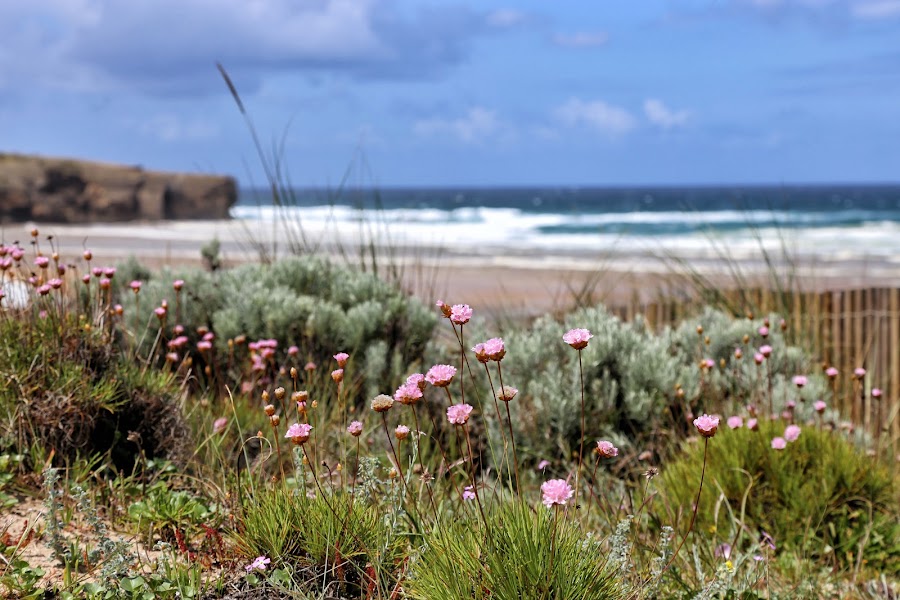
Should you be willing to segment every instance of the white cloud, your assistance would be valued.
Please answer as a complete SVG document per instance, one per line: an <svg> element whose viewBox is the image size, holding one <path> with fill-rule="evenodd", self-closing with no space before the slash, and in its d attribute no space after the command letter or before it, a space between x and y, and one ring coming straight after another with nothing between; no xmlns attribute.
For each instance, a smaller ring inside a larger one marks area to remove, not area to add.
<svg viewBox="0 0 900 600"><path fill-rule="evenodd" d="M433 118L420 120L414 123L414 132L419 135L430 136L450 135L466 143L477 143L500 131L502 125L497 117L496 111L490 110L483 107L473 107L464 115L454 119Z"/></svg>
<svg viewBox="0 0 900 600"><path fill-rule="evenodd" d="M555 45L563 47L574 48L589 48L603 46L608 42L609 37L606 32L578 32L570 34L557 34L553 36L552 40Z"/></svg>
<svg viewBox="0 0 900 600"><path fill-rule="evenodd" d="M556 108L554 112L555 117L568 126L587 125L608 135L620 135L626 133L634 128L636 124L635 118L626 110L606 103L600 100L586 101L576 98L572 98L562 105Z"/></svg>
<svg viewBox="0 0 900 600"><path fill-rule="evenodd" d="M653 98L645 100L643 107L646 118L653 124L663 129L669 129L681 126L687 123L690 116L689 110L673 110L668 107L660 100Z"/></svg>
<svg viewBox="0 0 900 600"><path fill-rule="evenodd" d="M484 13L459 5L428 5L405 10L391 0L0 0L0 39L4 39L0 57L0 80L6 80L5 86L40 84L45 87L99 91L131 90L188 94L222 90L214 65L218 60L236 76L259 81L269 71L337 72L367 78L432 77L467 57L470 40L488 31ZM504 19L515 18L511 11Z"/></svg>
<svg viewBox="0 0 900 600"><path fill-rule="evenodd" d="M892 18L900 16L900 0L870 0L861 2L854 4L851 11L854 17L861 19L883 19Z"/></svg>
<svg viewBox="0 0 900 600"><path fill-rule="evenodd" d="M524 23L527 19L527 15L523 12L512 9L499 9L490 13L486 16L486 20L489 25L502 28L509 27L513 27Z"/></svg>

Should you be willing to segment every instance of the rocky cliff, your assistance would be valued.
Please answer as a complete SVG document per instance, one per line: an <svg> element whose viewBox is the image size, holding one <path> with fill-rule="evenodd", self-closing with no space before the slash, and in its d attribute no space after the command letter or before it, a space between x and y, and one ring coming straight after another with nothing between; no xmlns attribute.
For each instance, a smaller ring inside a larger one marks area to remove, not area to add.
<svg viewBox="0 0 900 600"><path fill-rule="evenodd" d="M148 171L138 167L83 161L5 154L0 154L0 220L79 223L137 220L224 219L229 218L229 209L237 200L236 182L232 177Z"/></svg>

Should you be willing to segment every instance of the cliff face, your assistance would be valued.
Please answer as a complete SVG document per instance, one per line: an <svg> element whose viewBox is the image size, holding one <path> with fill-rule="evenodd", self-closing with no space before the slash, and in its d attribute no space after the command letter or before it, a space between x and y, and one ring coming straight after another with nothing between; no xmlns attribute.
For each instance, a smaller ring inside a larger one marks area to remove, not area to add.
<svg viewBox="0 0 900 600"><path fill-rule="evenodd" d="M146 171L141 168L84 161L4 154L0 154L0 220L79 223L141 220L228 219L230 207L238 200L236 182L232 177Z"/></svg>

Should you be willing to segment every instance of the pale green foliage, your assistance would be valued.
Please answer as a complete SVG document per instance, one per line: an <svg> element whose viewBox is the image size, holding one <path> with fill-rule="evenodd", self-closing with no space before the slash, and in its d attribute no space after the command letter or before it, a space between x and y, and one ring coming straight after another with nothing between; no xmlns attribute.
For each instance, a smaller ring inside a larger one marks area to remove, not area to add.
<svg viewBox="0 0 900 600"><path fill-rule="evenodd" d="M140 294L140 312L147 314L165 298L169 303L168 325L175 325L179 311L188 335L195 339L197 326L206 326L216 333L220 356L227 355L227 340L244 334L248 340L275 338L282 352L292 345L300 347L302 357L308 357L318 362L329 359L335 352L342 351L365 358L366 383L373 389L379 382L403 376L406 365L420 356L433 331L437 319L433 312L395 287L370 274L334 265L324 259L306 256L288 258L269 265L248 264L215 273L194 269L162 272L146 282ZM127 292L121 297L126 308L126 324L135 322L127 314L135 309L134 293ZM172 284L173 279L185 280L178 307ZM145 336L145 350L149 350L153 334Z"/></svg>
<svg viewBox="0 0 900 600"><path fill-rule="evenodd" d="M700 315L684 322L676 328L662 333L681 366L678 381L685 390L687 398L698 398L696 410L710 412L722 409L721 400L733 400L737 405L755 403L768 410L770 378L772 389L772 406L776 412L780 412L788 400L796 401L798 417L805 419L815 415L812 406L813 400L828 398L830 394L827 381L811 357L800 348L788 345L779 327L780 316L769 314L770 332L766 339L757 332L764 320L736 319L719 311L708 308ZM762 345L770 345L773 350L770 357L758 366L754 361L754 355ZM699 365L700 359L712 358L716 366L701 378ZM794 375L807 375L808 383L801 391L791 382ZM736 348L744 355L739 359L735 357ZM701 336L697 332L697 326L704 328ZM722 359L727 364L723 369L719 363ZM749 342L744 344L743 337L748 336ZM711 342L707 345L704 340L707 336Z"/></svg>
<svg viewBox="0 0 900 600"><path fill-rule="evenodd" d="M574 524L542 507L536 511L515 501L501 507L488 517L489 531L477 520L448 523L436 528L427 540L425 549L415 562L412 575L403 588L411 598L426 600L470 600L474 599L513 600L531 598L600 600L623 597L622 585L617 582L606 562L605 553L599 543L586 542L583 532Z"/></svg>
<svg viewBox="0 0 900 600"><path fill-rule="evenodd" d="M629 434L652 428L655 420L665 407L672 392L677 364L667 350L664 340L649 333L640 321L630 324L623 323L600 307L577 310L560 323L548 317L540 318L530 329L511 331L503 336L508 353L502 362L504 384L516 386L521 392L511 404L516 443L535 461L546 457L569 456L579 443L581 390L577 352L562 341L563 332L576 327L589 328L594 336L583 353L587 440L622 432Z"/></svg>

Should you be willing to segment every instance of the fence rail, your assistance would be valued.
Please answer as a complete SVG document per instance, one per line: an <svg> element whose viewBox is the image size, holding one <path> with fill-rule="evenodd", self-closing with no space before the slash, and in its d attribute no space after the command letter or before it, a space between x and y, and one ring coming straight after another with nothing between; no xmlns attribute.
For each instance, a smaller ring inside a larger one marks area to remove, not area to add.
<svg viewBox="0 0 900 600"><path fill-rule="evenodd" d="M824 291L781 291L758 288L717 292L711 302L738 315L761 315L773 312L781 314L788 322L787 340L806 347L824 366L835 366L839 371L833 402L844 416L895 448L900 447L900 326L900 288L870 288ZM627 322L641 314L649 327L657 331L669 326L675 326L685 318L696 312L701 303L693 299L675 298L648 302L635 301L611 308L612 312ZM858 366L867 370L863 380L853 379L852 374ZM878 387L883 392L880 399L872 398L871 390ZM707 297L701 304L710 303Z"/></svg>

